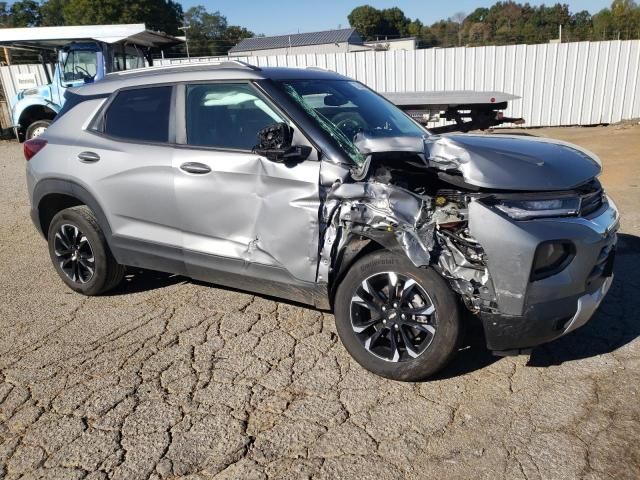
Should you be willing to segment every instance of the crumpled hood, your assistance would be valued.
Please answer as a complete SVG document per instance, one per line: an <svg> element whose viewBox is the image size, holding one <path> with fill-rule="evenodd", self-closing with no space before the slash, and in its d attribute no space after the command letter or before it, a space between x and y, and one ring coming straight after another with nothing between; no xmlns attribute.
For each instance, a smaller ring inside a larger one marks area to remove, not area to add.
<svg viewBox="0 0 640 480"><path fill-rule="evenodd" d="M453 135L428 137L425 141L425 153L430 166L442 170L461 173L465 183L484 188L514 190L562 190L574 188L590 180L600 174L601 166L598 157L594 154L577 146L563 142L535 137L508 135L486 135L457 134Z"/></svg>

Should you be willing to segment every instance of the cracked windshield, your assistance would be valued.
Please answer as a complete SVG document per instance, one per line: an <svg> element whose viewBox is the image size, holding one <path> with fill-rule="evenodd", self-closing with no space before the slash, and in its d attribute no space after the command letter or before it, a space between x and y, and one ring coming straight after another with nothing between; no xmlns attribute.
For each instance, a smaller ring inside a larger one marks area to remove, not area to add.
<svg viewBox="0 0 640 480"><path fill-rule="evenodd" d="M354 142L356 135L360 134L373 138L401 136L424 136L428 133L396 107L360 83L355 81L314 79L312 80L292 80L281 83L288 94L301 105L340 146L355 163L360 164L366 159L359 151Z"/></svg>

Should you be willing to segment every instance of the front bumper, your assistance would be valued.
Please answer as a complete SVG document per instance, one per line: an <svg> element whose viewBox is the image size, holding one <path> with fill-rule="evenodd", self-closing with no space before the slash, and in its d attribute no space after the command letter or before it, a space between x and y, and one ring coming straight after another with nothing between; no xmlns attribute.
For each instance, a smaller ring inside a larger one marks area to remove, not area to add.
<svg viewBox="0 0 640 480"><path fill-rule="evenodd" d="M618 212L613 202L609 200L590 217L559 218L517 222L483 205L476 205L470 212L471 231L485 249L489 272L495 288L497 307L494 311L481 313L487 345L490 350L502 352L527 349L556 339L582 326L591 318L610 288L613 278L613 264L619 224ZM569 240L576 246L576 255L564 270L544 279L532 281L530 277L534 253L538 244L550 240ZM475 222L476 232L472 231Z"/></svg>
<svg viewBox="0 0 640 480"><path fill-rule="evenodd" d="M551 341L561 337L587 323L597 309L607 293L613 280L613 276L606 277L598 289L591 293L587 293L577 298L570 298L538 305L530 310L526 316L515 317L497 314L481 314L488 348L495 352L510 353L528 349Z"/></svg>

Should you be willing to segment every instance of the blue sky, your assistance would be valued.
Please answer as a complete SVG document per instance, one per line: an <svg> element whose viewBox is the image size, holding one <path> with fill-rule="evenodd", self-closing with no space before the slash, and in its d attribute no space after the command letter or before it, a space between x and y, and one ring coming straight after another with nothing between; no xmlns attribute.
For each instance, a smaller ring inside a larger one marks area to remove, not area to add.
<svg viewBox="0 0 640 480"><path fill-rule="evenodd" d="M185 10L192 6L200 4L212 11L218 10L227 17L229 23L244 26L257 33L272 35L321 30L348 26L347 14L355 7L364 4L369 4L377 8L400 7L409 18L418 18L426 24L430 24L442 18L446 18L460 11L468 13L481 6L489 6L495 3L470 0L429 1L425 0L399 0L395 1L367 0L354 1L348 0L186 0L181 2ZM587 10L594 13L610 5L611 0L560 0L560 3L568 3L572 11ZM530 4L555 4L558 0L542 1L528 0Z"/></svg>

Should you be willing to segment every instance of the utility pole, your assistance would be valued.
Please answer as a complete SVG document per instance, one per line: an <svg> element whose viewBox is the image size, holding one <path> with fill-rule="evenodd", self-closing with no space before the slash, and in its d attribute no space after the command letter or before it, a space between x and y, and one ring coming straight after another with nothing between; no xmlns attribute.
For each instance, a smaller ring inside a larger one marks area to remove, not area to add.
<svg viewBox="0 0 640 480"><path fill-rule="evenodd" d="M562 24L560 24L559 27L559 43L562 43Z"/></svg>
<svg viewBox="0 0 640 480"><path fill-rule="evenodd" d="M190 27L190 26L186 24L184 25L178 28L178 29L183 31L184 32L186 48L187 58L190 58L189 48L187 35L187 31Z"/></svg>

